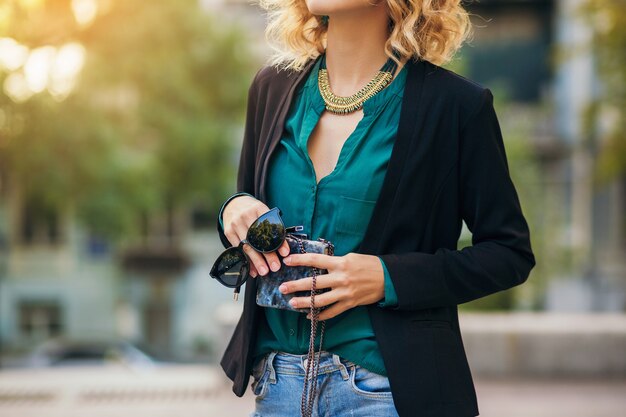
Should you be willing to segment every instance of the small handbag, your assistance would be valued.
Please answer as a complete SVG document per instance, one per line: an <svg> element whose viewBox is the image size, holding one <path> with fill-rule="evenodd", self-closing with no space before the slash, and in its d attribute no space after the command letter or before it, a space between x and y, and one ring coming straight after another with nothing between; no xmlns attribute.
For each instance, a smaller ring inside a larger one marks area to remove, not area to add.
<svg viewBox="0 0 626 417"><path fill-rule="evenodd" d="M288 294L283 294L277 289L283 282L310 277L315 275L326 274L327 270L315 268L310 266L288 266L281 262L281 268L276 271L270 271L267 275L257 277L257 283L256 302L259 306L289 310L307 313L311 312L309 308L294 308L289 303L292 297L297 297L310 296L312 291L300 291ZM291 253L320 253L328 255L334 255L334 245L330 242L322 238L315 240L309 240L307 234L293 233L288 233L286 237ZM317 291L318 295L330 289L326 288Z"/></svg>

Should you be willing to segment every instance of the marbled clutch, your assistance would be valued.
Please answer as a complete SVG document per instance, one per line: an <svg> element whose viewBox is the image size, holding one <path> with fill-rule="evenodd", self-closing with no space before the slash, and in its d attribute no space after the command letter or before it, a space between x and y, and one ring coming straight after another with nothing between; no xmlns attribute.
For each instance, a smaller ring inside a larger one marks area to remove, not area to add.
<svg viewBox="0 0 626 417"><path fill-rule="evenodd" d="M281 262L281 267L277 272L270 271L266 276L257 276L257 287L256 302L259 306L276 308L306 313L311 309L307 308L294 308L289 304L289 300L294 297L311 296L311 291L301 291L289 294L282 294L278 289L281 283L292 280L300 279L312 276L315 268L308 266L288 266ZM334 246L330 242L320 238L319 240L308 240L305 235L293 234L287 234L286 239L290 248L290 253L302 253L297 239L301 240L305 252L310 253L323 253L329 255L333 255ZM328 270L322 269L317 269L317 275L326 274ZM316 290L316 294L320 294L329 290L329 288Z"/></svg>

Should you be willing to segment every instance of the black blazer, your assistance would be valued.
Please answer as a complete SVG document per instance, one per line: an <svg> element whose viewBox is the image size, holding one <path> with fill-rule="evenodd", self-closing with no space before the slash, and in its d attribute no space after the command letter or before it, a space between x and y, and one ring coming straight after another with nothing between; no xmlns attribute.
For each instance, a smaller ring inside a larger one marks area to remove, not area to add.
<svg viewBox="0 0 626 417"><path fill-rule="evenodd" d="M373 303L367 307L388 375L396 408L401 417L462 417L478 415L477 399L459 328L457 305L524 283L535 263L527 223L522 213L517 193L510 178L505 150L490 90L455 73L423 60L409 60L398 132L380 195L358 252L382 256L398 296L397 308L382 308ZM282 136L285 119L295 90L303 81L314 63L312 58L302 71L278 71L270 66L264 66L257 73L249 89L247 115L236 190L252 194L265 202L265 184L269 157ZM233 393L242 397L249 383L257 324L264 310L255 303L256 279L248 279L245 285L244 309L220 363L233 384ZM472 232L472 246L456 250L463 219ZM218 222L218 232L225 247L231 246Z"/></svg>

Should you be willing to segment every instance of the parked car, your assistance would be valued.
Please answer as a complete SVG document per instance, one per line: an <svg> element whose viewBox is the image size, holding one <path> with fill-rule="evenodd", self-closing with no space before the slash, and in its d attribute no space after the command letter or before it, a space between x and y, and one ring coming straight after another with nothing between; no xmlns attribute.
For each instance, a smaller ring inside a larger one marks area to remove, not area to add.
<svg viewBox="0 0 626 417"><path fill-rule="evenodd" d="M148 416L173 416L183 413L188 416L226 415L231 408L232 394L228 380L216 365L204 364L184 364L173 362L160 361L127 341L107 341L95 340L71 341L58 339L51 340L36 347L19 361L13 361L12 367L0 369L0 416L24 417L29 416L62 417L81 417L87 415L96 415L102 417L125 415Z"/></svg>
<svg viewBox="0 0 626 417"><path fill-rule="evenodd" d="M69 366L104 365L119 364L132 367L154 367L158 361L129 342L122 340L78 340L72 341L60 339L51 339L34 348L23 360L22 366L31 368Z"/></svg>

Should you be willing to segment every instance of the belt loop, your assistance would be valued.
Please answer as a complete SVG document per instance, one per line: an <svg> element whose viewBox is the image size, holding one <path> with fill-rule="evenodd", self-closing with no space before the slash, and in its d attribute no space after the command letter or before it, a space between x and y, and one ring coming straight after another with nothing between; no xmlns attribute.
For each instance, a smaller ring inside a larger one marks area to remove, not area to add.
<svg viewBox="0 0 626 417"><path fill-rule="evenodd" d="M338 355L334 354L332 355L333 361L333 362L339 369L341 373L343 380L347 380L349 378L349 374L348 373L347 368L344 363L342 363L341 359Z"/></svg>
<svg viewBox="0 0 626 417"><path fill-rule="evenodd" d="M272 351L268 354L267 359L267 365L266 365L270 371L269 380L272 384L276 384L276 374L275 369L273 365L273 360L277 353L277 351Z"/></svg>

